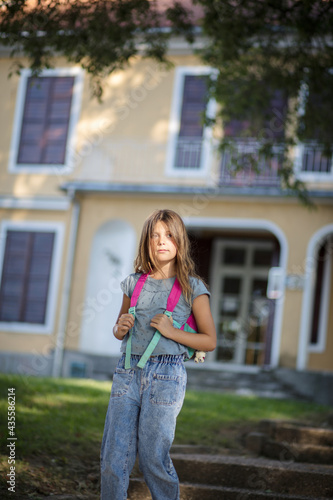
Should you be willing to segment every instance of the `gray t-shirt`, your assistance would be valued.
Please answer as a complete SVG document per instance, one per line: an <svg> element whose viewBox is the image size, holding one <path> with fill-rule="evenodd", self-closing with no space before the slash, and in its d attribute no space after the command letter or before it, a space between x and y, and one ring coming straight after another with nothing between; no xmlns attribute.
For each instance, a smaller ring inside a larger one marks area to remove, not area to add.
<svg viewBox="0 0 333 500"><path fill-rule="evenodd" d="M157 280L148 276L140 294L136 307L136 316L132 334L132 354L142 355L150 342L155 332L154 328L150 326L151 319L157 314L162 313L166 310L167 300L173 285L175 281L175 277L166 279ZM153 352L153 355L162 355L167 354L174 355L187 354L187 350L185 346L162 336L159 341ZM182 293L172 315L173 319L182 325L186 322L191 313L191 308L184 298ZM124 294L131 298L133 292L136 284L141 274L137 273L128 276L120 285ZM192 300L201 295L205 294L210 295L210 294L203 282L190 276L190 282L192 289ZM126 351L126 344L129 336L127 333L122 342L121 349L122 353Z"/></svg>

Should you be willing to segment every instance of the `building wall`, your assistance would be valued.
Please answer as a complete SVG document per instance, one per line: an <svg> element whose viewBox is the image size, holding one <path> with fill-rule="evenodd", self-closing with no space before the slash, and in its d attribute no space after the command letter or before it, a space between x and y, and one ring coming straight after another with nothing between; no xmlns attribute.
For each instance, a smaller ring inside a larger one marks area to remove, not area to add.
<svg viewBox="0 0 333 500"><path fill-rule="evenodd" d="M77 127L77 148L71 173L63 174L58 171L55 175L35 174L13 174L8 172L9 146L11 142L19 78L15 76L8 80L7 76L12 62L4 58L0 58L0 82L2 90L0 136L0 195L21 198L65 198L65 193L60 188L65 182L72 181L133 184L183 186L214 185L212 178L170 177L165 175L166 149L169 133L170 113L174 90L175 68L168 71L149 61L135 60L130 68L112 75L107 80L102 104L90 96L89 79L85 74L80 117ZM304 275L306 251L309 240L316 231L332 221L332 205L317 199L317 210L309 211L293 199L249 196L195 195L127 194L119 192L106 195L87 194L78 196L81 208L70 298L67 334L65 344L67 350L80 350L83 316L92 247L95 234L102 225L111 221L122 221L135 232L133 240L137 244L144 219L156 208L172 208L185 217L215 218L221 220L228 218L248 220L251 229L251 219L268 221L276 225L284 234L288 243L287 274ZM10 352L49 352L55 349L69 238L71 211L13 210L0 209L0 220L41 221L63 222L65 231L54 327L50 335L39 335L0 331L0 342L2 350ZM279 365L292 368L296 367L303 290L287 289L284 296ZM312 353L309 358L309 368L316 370L332 370L333 348L333 321L332 292L326 351L322 353ZM175 66L193 66L201 64L194 56L172 56ZM55 67L69 67L68 63L61 59L55 59ZM108 307L119 307L119 300L115 299Z"/></svg>
<svg viewBox="0 0 333 500"><path fill-rule="evenodd" d="M18 92L19 77L15 74L9 79L7 78L12 62L5 58L0 58L0 80L3 91L0 107L2 118L0 140L0 177L1 193L19 197L42 196L61 196L60 185L70 179L110 181L115 179L150 182L160 181L175 184L183 183L202 184L202 180L191 179L186 176L181 180L177 178L165 178L166 144L168 140L171 103L174 89L174 79L175 69L168 70L148 61L135 60L130 67L123 71L118 71L106 79L103 99L101 103L91 96L89 76L85 73L80 116L76 132L77 149L72 160L72 171L64 175L58 168L50 175L23 173L13 174L8 172L9 147L11 143ZM182 65L192 66L200 64L197 58L190 56L172 57L175 67ZM63 58L55 58L54 63L55 68L71 67ZM140 171L136 168L138 155L141 156ZM23 59L23 65L28 63Z"/></svg>
<svg viewBox="0 0 333 500"><path fill-rule="evenodd" d="M90 196L82 199L81 217L77 247L78 251L74 271L70 317L71 322L81 325L80 306L84 301L91 243L95 233L100 226L107 221L119 218L119 213L124 221L134 228L138 240L144 219L156 208L170 208L187 215L189 208L193 207L193 198L157 197L153 195L148 197L121 195L114 195L111 197L97 196ZM300 275L304 274L304 266L307 245L310 238L317 229L330 221L331 215L331 207L326 205L319 206L318 210L309 212L303 207L291 201L277 204L273 206L269 200L254 203L249 200L215 199L210 201L199 213L202 218L212 218L221 219L225 218L248 219L251 228L251 219L261 219L275 223L284 233L288 241L289 249L287 273ZM280 350L280 365L287 367L295 367L298 349L299 331L302 306L302 290L287 290L285 294L283 309L282 332ZM77 349L79 345L79 332L66 342L66 347L70 349ZM326 358L321 357L320 362L329 368L330 350ZM304 228L300 234L299 227ZM305 217L307 221L306 227L304 223ZM293 216L289 217L292 210Z"/></svg>

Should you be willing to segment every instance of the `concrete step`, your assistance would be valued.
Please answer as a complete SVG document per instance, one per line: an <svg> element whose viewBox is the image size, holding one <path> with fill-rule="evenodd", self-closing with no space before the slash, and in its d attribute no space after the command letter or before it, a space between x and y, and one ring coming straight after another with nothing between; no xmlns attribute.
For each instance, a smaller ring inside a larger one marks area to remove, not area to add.
<svg viewBox="0 0 333 500"><path fill-rule="evenodd" d="M328 465L333 465L333 448L326 446L300 444L296 443L280 442L267 438L266 434L256 433L249 433L246 438L246 447L258 455L273 459L285 461L297 462Z"/></svg>
<svg viewBox="0 0 333 500"><path fill-rule="evenodd" d="M306 427L300 425L283 422L263 420L259 425L259 432L251 432L245 438L245 445L247 449L259 455L269 458L285 461L333 465L333 431L329 429Z"/></svg>
<svg viewBox="0 0 333 500"><path fill-rule="evenodd" d="M333 467L328 467L305 464L286 463L260 458L249 458L234 456L173 454L172 459L178 474L181 484L182 500L206 500L223 498L223 500L234 500L277 499L303 500L316 499L333 499ZM144 483L140 478L132 479L129 494L129 500L143 500L150 499L149 493Z"/></svg>
<svg viewBox="0 0 333 500"><path fill-rule="evenodd" d="M230 392L241 395L251 395L279 399L307 399L302 397L285 383L276 378L273 371L260 370L255 372L243 371L230 371L218 369L214 369L214 366L208 363L203 365L197 365L193 362L188 362L186 366L188 379L187 387L190 389L215 391L221 393Z"/></svg>
<svg viewBox="0 0 333 500"><path fill-rule="evenodd" d="M196 484L188 484L182 483L180 486L180 499L183 500L263 500L310 500L310 496L291 495L278 493L278 494L267 491L254 491L236 488L221 487ZM131 479L128 494L128 500L151 500L151 496L147 486L142 479L137 478L135 479ZM317 497L312 497L313 500L327 500L327 498L315 496Z"/></svg>
<svg viewBox="0 0 333 500"><path fill-rule="evenodd" d="M262 420L259 424L259 432L263 433L276 441L312 445L333 447L333 430L325 428L306 427L302 425L272 420Z"/></svg>
<svg viewBox="0 0 333 500"><path fill-rule="evenodd" d="M213 486L217 486L264 491L269 490L270 492L293 495L307 496L311 494L325 498L333 498L333 467L317 466L306 464L299 464L288 462L277 462L273 460L267 460L260 458L251 458L216 455L186 455L174 454L172 459L180 479L181 483L198 483Z"/></svg>

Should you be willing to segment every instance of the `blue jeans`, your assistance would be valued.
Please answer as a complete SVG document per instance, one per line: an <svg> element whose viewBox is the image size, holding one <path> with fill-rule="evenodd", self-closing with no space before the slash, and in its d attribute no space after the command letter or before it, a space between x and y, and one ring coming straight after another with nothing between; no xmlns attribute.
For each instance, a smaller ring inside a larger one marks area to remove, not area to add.
<svg viewBox="0 0 333 500"><path fill-rule="evenodd" d="M174 437L177 417L181 409L185 394L187 376L182 356L164 355L150 357L143 370L136 367L141 356L131 355L131 370L124 369L125 355L120 358L114 375L110 400L106 417L101 453L101 500L126 500L130 474L133 468L138 453L139 465L153 500L179 500L179 480L170 457L169 453Z"/></svg>

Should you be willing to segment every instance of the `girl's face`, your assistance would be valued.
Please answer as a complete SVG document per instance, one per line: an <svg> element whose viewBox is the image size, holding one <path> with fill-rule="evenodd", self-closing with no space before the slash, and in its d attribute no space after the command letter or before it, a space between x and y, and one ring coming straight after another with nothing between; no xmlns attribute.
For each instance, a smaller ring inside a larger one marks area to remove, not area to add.
<svg viewBox="0 0 333 500"><path fill-rule="evenodd" d="M155 225L151 239L151 251L153 255L155 261L162 265L175 261L177 253L177 249L173 237L166 224L160 221L158 221Z"/></svg>

